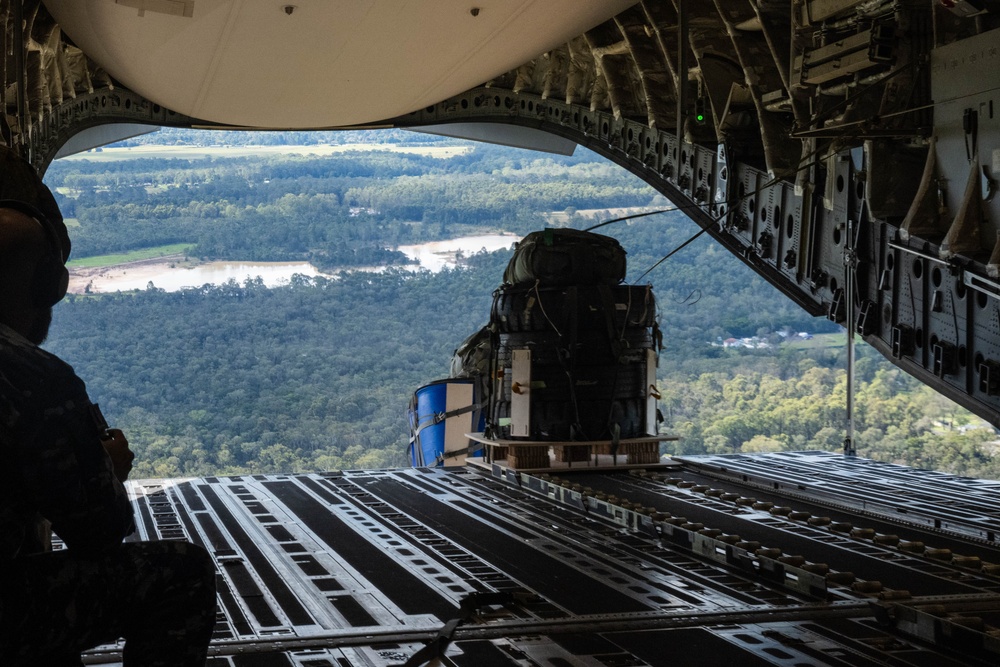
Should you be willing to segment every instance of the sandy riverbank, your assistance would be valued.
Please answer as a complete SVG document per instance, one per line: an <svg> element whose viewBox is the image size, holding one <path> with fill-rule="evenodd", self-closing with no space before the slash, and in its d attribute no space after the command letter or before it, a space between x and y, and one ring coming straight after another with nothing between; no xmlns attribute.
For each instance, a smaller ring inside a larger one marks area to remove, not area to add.
<svg viewBox="0 0 1000 667"><path fill-rule="evenodd" d="M311 277L330 275L321 273L313 266L305 262L266 262L222 261L200 262L188 260L181 253L166 256L99 267L78 267L70 269L69 294L100 293L146 289L151 281L155 287L171 291L208 284L218 285L232 279L242 284L247 278L259 277L270 287L286 284L295 273ZM424 269L436 272L460 263L459 255L472 254L481 250L492 251L510 247L520 237L507 233L493 233L398 247L413 263L399 267L415 271ZM380 271L383 267L351 267L351 270Z"/></svg>
<svg viewBox="0 0 1000 667"><path fill-rule="evenodd" d="M85 293L89 284L92 292L103 292L116 291L120 288L113 286L124 278L141 280L145 278L147 282L167 271L175 270L179 263L184 260L183 255L179 254L143 260L139 260L110 266L94 267L79 267L70 269L68 294L81 294Z"/></svg>
<svg viewBox="0 0 1000 667"><path fill-rule="evenodd" d="M151 281L156 288L174 291L191 287L199 287L205 284L219 285L231 280L241 283L248 279L259 277L270 287L287 284L293 275L298 274L312 277L322 275L316 268L305 262L254 262L224 261L198 262L184 261L183 256L177 255L137 261L96 268L79 268L71 270L69 293L105 293L146 289Z"/></svg>

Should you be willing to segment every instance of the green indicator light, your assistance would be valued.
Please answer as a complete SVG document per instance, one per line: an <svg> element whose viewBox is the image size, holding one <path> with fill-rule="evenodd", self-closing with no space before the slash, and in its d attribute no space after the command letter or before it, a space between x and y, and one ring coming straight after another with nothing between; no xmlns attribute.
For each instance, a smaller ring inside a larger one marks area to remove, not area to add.
<svg viewBox="0 0 1000 667"><path fill-rule="evenodd" d="M700 97L695 100L694 111L694 116L696 123L700 125L706 123L707 115L706 100Z"/></svg>

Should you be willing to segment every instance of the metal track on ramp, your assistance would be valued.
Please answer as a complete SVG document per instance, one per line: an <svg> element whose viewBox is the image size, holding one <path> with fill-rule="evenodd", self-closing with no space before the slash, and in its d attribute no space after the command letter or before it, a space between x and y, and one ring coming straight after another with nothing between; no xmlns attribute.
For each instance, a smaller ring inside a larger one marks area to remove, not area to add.
<svg viewBox="0 0 1000 667"><path fill-rule="evenodd" d="M986 512L993 487L986 483L820 453L684 458L680 470L566 471L555 477L475 464L459 469L415 469L291 475L262 475L131 483L139 509L139 539L188 539L207 547L218 563L219 609L211 667L331 667L400 665L438 635L471 595L498 593L455 629L440 665L509 665L758 665L995 664L1000 654L1000 547L979 533L984 516L937 526L936 513L975 504ZM111 665L120 662L120 646L91 651L85 663ZM907 512L873 512L864 502Z"/></svg>

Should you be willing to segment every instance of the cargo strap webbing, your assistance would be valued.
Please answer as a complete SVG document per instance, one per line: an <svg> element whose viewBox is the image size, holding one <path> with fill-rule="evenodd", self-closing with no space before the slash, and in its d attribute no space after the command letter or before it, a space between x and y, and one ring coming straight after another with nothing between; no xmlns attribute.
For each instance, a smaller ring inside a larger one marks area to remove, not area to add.
<svg viewBox="0 0 1000 667"><path fill-rule="evenodd" d="M466 447L455 450L448 451L438 455L435 460L435 465L442 464L445 460L459 457L465 455L469 455L481 450L486 446L481 443L473 442Z"/></svg>
<svg viewBox="0 0 1000 667"><path fill-rule="evenodd" d="M579 292L577 286L570 286L566 293L567 297L564 305L565 311L565 318L569 325L567 338L563 342L563 351L559 355L560 364L569 379L568 387L570 402L573 409L573 422L570 426L570 440L588 440L589 438L583 429L576 392L576 368L578 357L576 353L578 339L579 315L578 305L579 301Z"/></svg>
<svg viewBox="0 0 1000 667"><path fill-rule="evenodd" d="M614 319L615 318L616 308L613 296L610 287L603 285L598 285L598 294L601 302L606 330L613 357L617 362L621 360L622 349L621 335L617 330Z"/></svg>
<svg viewBox="0 0 1000 667"><path fill-rule="evenodd" d="M619 423L614 423L610 425L610 429L612 437L610 448L610 452L614 460L617 458L620 445L621 428Z"/></svg>
<svg viewBox="0 0 1000 667"><path fill-rule="evenodd" d="M458 626L471 618L481 607L489 605L506 605L515 602L515 595L508 592L476 592L463 597L460 603L459 616L448 621L439 631L436 637L425 646L414 654L404 663L402 667L417 667L443 657L445 650L452 640L453 635Z"/></svg>
<svg viewBox="0 0 1000 667"><path fill-rule="evenodd" d="M408 446L408 451L414 464L423 466L423 460L422 453L416 445L418 440L416 430L417 426L416 422L417 412L417 396L415 394L411 396L407 412L407 416L409 423L411 433Z"/></svg>
<svg viewBox="0 0 1000 667"><path fill-rule="evenodd" d="M410 441L418 439L420 432L424 429L440 423L452 417L472 412L481 408L480 404L477 403L450 411L435 413L430 415L419 423L415 429L413 436Z"/></svg>
<svg viewBox="0 0 1000 667"><path fill-rule="evenodd" d="M420 444L420 433L426 428L439 424L452 417L472 412L481 408L481 404L477 403L450 411L435 413L415 423L412 418L417 414L413 400L410 410L411 432L408 449L411 454L411 460L414 460L413 453L420 453L420 465L427 465L423 460L423 450ZM440 454L432 465L436 465L444 460ZM445 458L450 458L465 453L461 451L457 454L450 454Z"/></svg>

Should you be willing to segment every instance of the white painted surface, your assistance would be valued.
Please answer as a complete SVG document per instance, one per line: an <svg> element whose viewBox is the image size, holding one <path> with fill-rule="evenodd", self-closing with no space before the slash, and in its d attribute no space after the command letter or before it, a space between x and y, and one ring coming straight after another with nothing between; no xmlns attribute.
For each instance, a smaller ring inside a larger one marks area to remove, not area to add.
<svg viewBox="0 0 1000 667"><path fill-rule="evenodd" d="M515 437L530 437L531 407L531 349L512 350L512 360L511 377L512 383L510 436ZM513 390L514 385L519 386L517 391Z"/></svg>
<svg viewBox="0 0 1000 667"><path fill-rule="evenodd" d="M256 0L190 0L191 16L173 15L167 10L176 3L146 2L141 12L133 0L45 0L48 9L69 37L118 81L162 106L200 119L236 125L286 129L342 126L383 120L424 108L488 81L581 34L634 4L636 0L297 0L291 3ZM296 8L289 14L282 10L287 4Z"/></svg>

